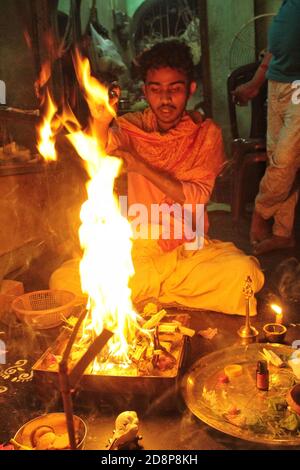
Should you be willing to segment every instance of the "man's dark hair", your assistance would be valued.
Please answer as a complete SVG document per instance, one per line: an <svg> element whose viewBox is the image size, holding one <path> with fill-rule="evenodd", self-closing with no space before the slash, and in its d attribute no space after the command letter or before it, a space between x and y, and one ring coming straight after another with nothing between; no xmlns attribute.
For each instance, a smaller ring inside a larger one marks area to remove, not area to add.
<svg viewBox="0 0 300 470"><path fill-rule="evenodd" d="M145 51L139 56L138 60L139 74L141 79L145 81L149 69L157 69L165 67L168 67L179 70L186 74L189 81L190 82L194 80L194 67L191 50L185 43L177 39L171 39L160 42L151 47L151 49Z"/></svg>

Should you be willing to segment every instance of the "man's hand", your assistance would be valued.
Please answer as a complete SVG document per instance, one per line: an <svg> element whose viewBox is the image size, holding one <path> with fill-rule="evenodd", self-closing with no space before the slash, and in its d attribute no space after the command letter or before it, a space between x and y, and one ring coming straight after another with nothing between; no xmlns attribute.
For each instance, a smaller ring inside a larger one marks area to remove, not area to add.
<svg viewBox="0 0 300 470"><path fill-rule="evenodd" d="M256 97L259 93L260 88L251 81L248 82L237 87L232 93L234 102L238 105L247 105L249 100L251 100Z"/></svg>
<svg viewBox="0 0 300 470"><path fill-rule="evenodd" d="M114 117L111 111L103 104L99 104L92 100L87 96L86 98L92 117L97 121L101 122L105 126L109 126ZM109 103L115 112L117 112L118 103L121 91L119 86L116 85L111 87L109 91Z"/></svg>
<svg viewBox="0 0 300 470"><path fill-rule="evenodd" d="M98 140L105 149L108 141L108 135L109 127L111 123L114 118L114 111L117 112L117 106L120 94L120 90L119 86L112 86L109 91L109 103L113 110L109 110L104 104L100 104L96 102L92 98L86 97L91 114L94 120L96 135Z"/></svg>
<svg viewBox="0 0 300 470"><path fill-rule="evenodd" d="M248 101L256 97L259 93L261 86L265 83L266 79L266 75L270 62L272 58L272 54L270 52L266 52L262 62L257 69L252 79L246 83L239 86L232 92L233 99L235 103L242 106L247 105Z"/></svg>

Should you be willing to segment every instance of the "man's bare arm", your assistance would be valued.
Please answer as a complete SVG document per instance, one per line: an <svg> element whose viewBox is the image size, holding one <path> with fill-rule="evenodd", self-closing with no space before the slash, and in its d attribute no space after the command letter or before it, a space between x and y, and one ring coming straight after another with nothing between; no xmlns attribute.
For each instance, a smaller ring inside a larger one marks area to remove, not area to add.
<svg viewBox="0 0 300 470"><path fill-rule="evenodd" d="M185 200L182 183L170 175L157 169L153 168L149 165L142 161L138 160L133 157L128 158L128 155L125 159L127 167L127 172L135 172L140 174L146 178L158 188L175 202L180 204L184 204Z"/></svg>
<svg viewBox="0 0 300 470"><path fill-rule="evenodd" d="M236 103L241 105L249 103L248 101L256 97L259 93L261 87L264 83L266 79L266 75L268 68L270 62L272 58L272 54L269 52L267 52L262 62L256 71L252 79L246 83L241 85L235 89L232 93L234 97Z"/></svg>

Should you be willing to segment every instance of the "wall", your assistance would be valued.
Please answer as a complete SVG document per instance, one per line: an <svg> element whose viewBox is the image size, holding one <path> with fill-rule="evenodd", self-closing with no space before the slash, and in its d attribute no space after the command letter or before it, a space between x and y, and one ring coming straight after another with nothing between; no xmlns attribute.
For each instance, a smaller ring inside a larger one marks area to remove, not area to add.
<svg viewBox="0 0 300 470"><path fill-rule="evenodd" d="M73 257L79 247L78 238L78 230L80 223L79 215L80 207L86 198L85 183L85 173L79 163L69 155L64 164L45 166L42 170L32 173L7 176L0 176L0 286L3 277L20 268L29 268L32 260L44 252L51 253L46 259L38 274L45 279L45 289L50 273L49 269L55 264L60 264L62 260Z"/></svg>
<svg viewBox="0 0 300 470"><path fill-rule="evenodd" d="M25 41L24 32L30 24L30 2L27 0L0 1L0 80L4 81L6 85L6 104L11 107L26 109L35 109L38 105L34 90L34 83L37 77L37 65L35 62L33 53L28 47ZM14 139L25 146L30 146L34 142L35 136L34 130L28 125L23 125L16 122L11 122L10 127Z"/></svg>
<svg viewBox="0 0 300 470"><path fill-rule="evenodd" d="M232 39L242 26L246 22L254 16L254 6L252 0L207 0L210 60L212 87L212 99L213 117L222 128L227 150L229 150L230 137L231 137L228 111L226 82L229 72L229 52ZM248 126L249 118L247 109L242 109L241 125L245 133Z"/></svg>
<svg viewBox="0 0 300 470"><path fill-rule="evenodd" d="M255 0L255 11L256 15L262 14L265 13L276 13L279 9L282 3L282 0Z"/></svg>
<svg viewBox="0 0 300 470"><path fill-rule="evenodd" d="M143 2L144 4L144 0L126 0L126 3L127 13L130 17L134 17L133 16L135 12L139 7Z"/></svg>
<svg viewBox="0 0 300 470"><path fill-rule="evenodd" d="M35 97L33 84L36 78L36 70L34 62L33 55L27 46L23 35L26 25L26 19L29 13L28 6L29 2L25 0L11 0L0 3L0 79L6 82L6 101L9 106L27 108L31 109L36 107L37 101Z"/></svg>
<svg viewBox="0 0 300 470"><path fill-rule="evenodd" d="M98 15L98 19L101 24L109 31L110 36L114 37L113 27L114 29L113 14L113 10L126 12L126 0L96 0L96 6ZM81 7L81 20L83 25L86 25L89 17L90 9L92 4L92 0L83 0Z"/></svg>
<svg viewBox="0 0 300 470"><path fill-rule="evenodd" d="M51 233L57 232L57 227L53 226L49 231L49 202L53 202L59 188L60 176L52 172L43 171L41 172L10 176L0 176L0 224L1 228L0 235L0 286L3 277L6 277L10 273L22 267L30 265L31 260L35 258L48 244ZM53 204L53 211L57 207Z"/></svg>
<svg viewBox="0 0 300 470"><path fill-rule="evenodd" d="M113 29L114 25L113 20L113 10L117 11L119 10L125 12L126 12L126 0L97 0L97 4L98 16L101 23L103 23L113 37Z"/></svg>
<svg viewBox="0 0 300 470"><path fill-rule="evenodd" d="M59 0L58 3L58 7L57 5L58 10L65 13L65 14L69 14L71 2L71 0Z"/></svg>

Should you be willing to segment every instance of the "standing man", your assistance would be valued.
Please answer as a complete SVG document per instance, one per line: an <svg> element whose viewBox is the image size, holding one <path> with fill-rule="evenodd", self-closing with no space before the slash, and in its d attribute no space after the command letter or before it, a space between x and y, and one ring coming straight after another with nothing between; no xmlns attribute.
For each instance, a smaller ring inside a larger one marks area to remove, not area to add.
<svg viewBox="0 0 300 470"><path fill-rule="evenodd" d="M257 95L264 81L268 78L268 116L267 147L269 162L264 176L260 184L259 192L255 201L255 208L252 219L250 237L253 247L254 254L260 254L278 249L293 247L295 243L293 231L295 206L298 200L298 188L295 180L297 172L300 167L300 105L296 99L295 87L300 78L300 0L284 0L280 9L271 26L269 34L269 51L252 80L236 89L234 93L237 102L243 104ZM271 234L269 221L272 217L274 221Z"/></svg>

